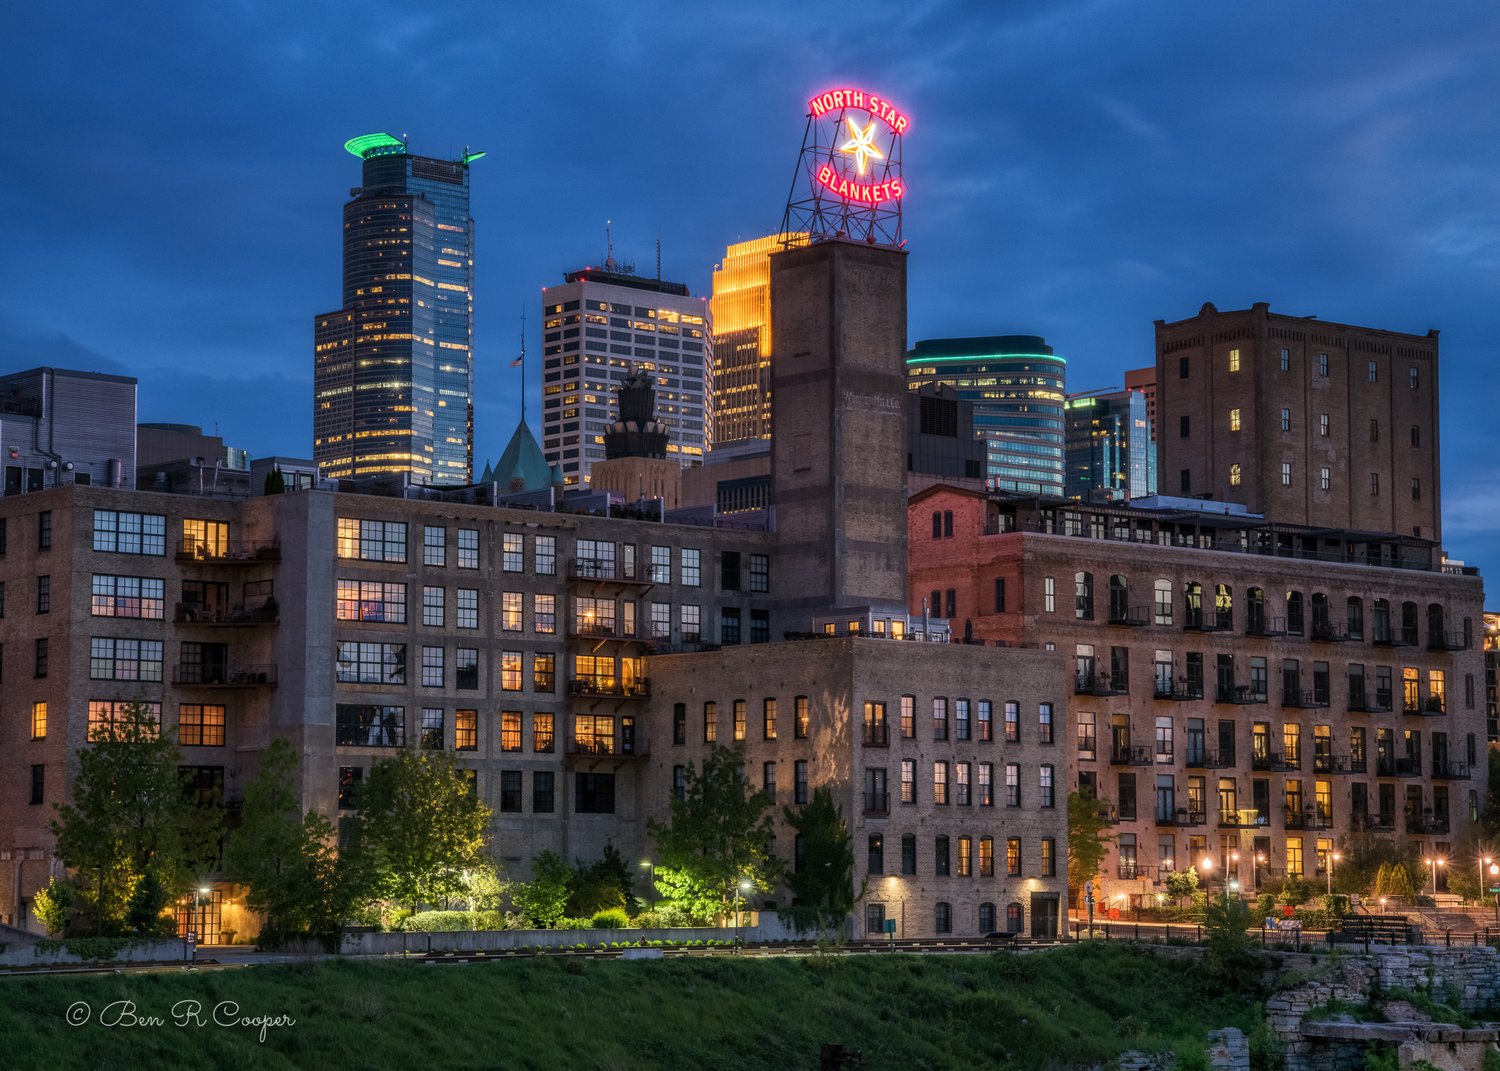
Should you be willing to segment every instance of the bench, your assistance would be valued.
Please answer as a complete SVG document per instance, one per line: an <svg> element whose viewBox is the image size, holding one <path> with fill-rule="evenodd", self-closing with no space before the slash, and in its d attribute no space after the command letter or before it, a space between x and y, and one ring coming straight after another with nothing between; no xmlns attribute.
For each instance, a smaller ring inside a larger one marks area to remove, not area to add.
<svg viewBox="0 0 1500 1071"><path fill-rule="evenodd" d="M1406 916L1395 915L1353 916L1342 919L1337 927L1330 931L1329 939L1331 943L1362 943L1407 944L1412 942L1412 931L1416 929Z"/></svg>
<svg viewBox="0 0 1500 1071"><path fill-rule="evenodd" d="M1009 931L995 931L986 935L985 939L988 944L1003 947L1014 947L1021 936L1019 932Z"/></svg>

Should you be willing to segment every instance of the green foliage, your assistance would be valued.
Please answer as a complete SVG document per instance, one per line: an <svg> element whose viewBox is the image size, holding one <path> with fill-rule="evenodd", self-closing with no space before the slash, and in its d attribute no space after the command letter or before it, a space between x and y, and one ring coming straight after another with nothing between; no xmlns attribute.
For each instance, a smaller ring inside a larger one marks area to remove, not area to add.
<svg viewBox="0 0 1500 1071"><path fill-rule="evenodd" d="M169 899L194 882L196 873L209 870L216 855L221 816L219 808L198 806L188 795L178 768L183 758L176 742L159 731L157 720L143 702L128 703L113 726L97 730L89 743L79 750L71 802L56 805L57 817L51 824L60 859L74 874L76 888L88 906L96 935L114 934L127 930L131 896L150 866Z"/></svg>
<svg viewBox="0 0 1500 1071"><path fill-rule="evenodd" d="M532 878L529 882L517 883L510 889L512 904L529 926L541 928L555 927L565 914L570 895L570 882L574 871L554 852L547 850L538 854L532 861Z"/></svg>
<svg viewBox="0 0 1500 1071"><path fill-rule="evenodd" d="M421 903L440 903L464 894L463 873L484 862L485 837L492 811L474 795L470 781L458 768L453 756L445 752L404 749L389 759L374 763L363 786L351 844L369 865L379 894L415 910Z"/></svg>
<svg viewBox="0 0 1500 1071"><path fill-rule="evenodd" d="M1079 888L1097 875L1114 836L1108 817L1109 801L1071 791L1067 797L1068 833L1068 881L1071 886Z"/></svg>
<svg viewBox="0 0 1500 1071"><path fill-rule="evenodd" d="M121 953L135 943L134 939L119 937L77 937L64 940L39 940L36 945L37 951L44 954L65 951L86 961L111 961L117 959Z"/></svg>
<svg viewBox="0 0 1500 1071"><path fill-rule="evenodd" d="M687 765L685 797L672 800L669 824L650 820L647 827L658 847L662 862L657 869L657 885L666 897L680 903L697 918L708 912L719 915L729 912L741 881L749 880L753 890L769 890L781 867L768 848L773 841L773 825L768 810L772 802L764 792L753 790L744 777L742 758L731 749L715 746L705 761L701 775L692 764Z"/></svg>
<svg viewBox="0 0 1500 1071"><path fill-rule="evenodd" d="M435 911L417 912L403 920L399 928L409 932L496 931L521 928L521 920L518 916L495 910L477 911Z"/></svg>
<svg viewBox="0 0 1500 1071"><path fill-rule="evenodd" d="M853 910L856 902L864 895L865 887L854 888L854 859L849 831L829 788L815 789L809 803L797 810L783 807L784 818L801 840L801 866L786 878L794 902L783 914L800 934L812 930L829 931L839 929Z"/></svg>
<svg viewBox="0 0 1500 1071"><path fill-rule="evenodd" d="M71 883L51 878L47 887L36 892L33 901L33 913L44 926L49 934L60 934L66 925L76 898L75 891Z"/></svg>
<svg viewBox="0 0 1500 1071"><path fill-rule="evenodd" d="M1323 910L1333 917L1340 917L1350 914L1350 901L1348 895L1338 893L1330 895L1326 894L1319 899Z"/></svg>
<svg viewBox="0 0 1500 1071"><path fill-rule="evenodd" d="M1414 899L1421 887L1420 882L1414 879L1413 870L1408 864L1399 861L1382 864L1377 873L1374 892L1375 897L1396 898L1409 901Z"/></svg>
<svg viewBox="0 0 1500 1071"><path fill-rule="evenodd" d="M509 889L508 883L503 880L492 863L484 861L462 872L463 892L461 897L467 904L469 911L497 910L503 906Z"/></svg>
<svg viewBox="0 0 1500 1071"><path fill-rule="evenodd" d="M1306 902L1313 893L1312 885L1303 877L1294 875L1286 878L1283 883L1280 894L1280 901L1283 905L1295 907Z"/></svg>
<svg viewBox="0 0 1500 1071"><path fill-rule="evenodd" d="M132 891L126 913L126 926L130 932L146 936L168 936L175 932L174 919L163 915L169 901L169 896L153 865L148 864Z"/></svg>
<svg viewBox="0 0 1500 1071"><path fill-rule="evenodd" d="M316 811L301 812L297 750L285 739L279 739L260 752L257 776L246 786L240 826L232 833L225 848L224 867L227 877L248 886L246 906L266 917L258 940L262 946L273 947L293 937L311 935L328 941L372 894L372 877L357 853L338 855L333 825Z"/></svg>
<svg viewBox="0 0 1500 1071"><path fill-rule="evenodd" d="M623 908L616 907L602 910L595 913L590 920L591 927L595 929L622 929L628 927L629 919Z"/></svg>
<svg viewBox="0 0 1500 1071"><path fill-rule="evenodd" d="M1263 893L1255 898L1255 911L1257 918L1261 919L1279 916L1276 896L1270 893Z"/></svg>
<svg viewBox="0 0 1500 1071"><path fill-rule="evenodd" d="M1181 869L1173 870L1166 873L1163 884L1167 895L1180 903L1184 899L1190 897L1197 891L1199 882L1196 868L1192 867Z"/></svg>
<svg viewBox="0 0 1500 1071"><path fill-rule="evenodd" d="M608 908L627 908L634 904L633 888L634 874L618 850L611 843L606 846L601 858L591 863L577 861L569 882L570 894L567 909L568 915L589 916Z"/></svg>
<svg viewBox="0 0 1500 1071"><path fill-rule="evenodd" d="M263 495L271 495L284 493L286 489L285 478L278 465L273 466L271 471L267 473L263 487Z"/></svg>
<svg viewBox="0 0 1500 1071"><path fill-rule="evenodd" d="M1207 945L1206 958L1210 970L1222 985L1235 990L1250 991L1256 989L1259 974L1253 940L1246 931L1258 924L1248 903L1236 897L1222 896L1210 899L1205 908L1204 925Z"/></svg>

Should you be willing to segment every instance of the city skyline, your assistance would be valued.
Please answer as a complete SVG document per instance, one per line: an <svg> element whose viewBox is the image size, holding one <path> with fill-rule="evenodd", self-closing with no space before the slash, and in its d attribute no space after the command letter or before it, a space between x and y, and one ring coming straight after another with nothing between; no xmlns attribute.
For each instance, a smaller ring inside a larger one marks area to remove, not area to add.
<svg viewBox="0 0 1500 1071"><path fill-rule="evenodd" d="M1500 553L1500 496L1486 485L1497 434L1487 415L1485 343L1500 325L1494 294L1500 264L1493 54L1500 15L1477 2L1414 18L1395 3L1307 12L1286 3L1220 17L1181 5L1024 4L978 21L964 6L918 10L876 5L857 22L789 7L707 8L692 23L673 22L666 7L643 8L631 23L589 18L555 45L542 15L466 21L396 9L358 23L275 5L214 12L182 6L154 20L86 4L80 19L30 9L14 19L28 47L2 78L15 109L4 188L20 212L1 279L6 297L0 373L46 365L139 376L142 419L201 423L256 454L311 455L311 316L332 306L341 248L335 213L351 180L342 141L373 129L408 135L419 153L490 152L476 173L475 453L496 455L518 420L515 321L526 307L530 353L540 353L540 288L605 255L604 220L612 218L616 255L650 276L660 235L664 274L706 297L712 267L726 245L776 228L809 95L846 81L878 88L911 115L905 230L912 252L909 344L923 338L1034 332L1068 356L1071 392L1121 386L1125 370L1150 364L1153 320L1181 321L1207 301L1229 310L1268 300L1273 311L1413 333L1440 328L1446 546L1482 568ZM1227 40L1244 62L1228 66L1212 42Z"/></svg>

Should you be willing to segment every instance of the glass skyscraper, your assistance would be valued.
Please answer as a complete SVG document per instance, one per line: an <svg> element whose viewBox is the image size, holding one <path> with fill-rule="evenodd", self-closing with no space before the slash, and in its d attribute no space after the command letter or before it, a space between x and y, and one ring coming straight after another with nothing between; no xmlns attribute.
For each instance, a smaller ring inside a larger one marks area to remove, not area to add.
<svg viewBox="0 0 1500 1071"><path fill-rule="evenodd" d="M1125 389L1072 396L1066 402L1066 495L1078 501L1095 504L1126 501L1157 494L1155 455L1145 393L1139 390Z"/></svg>
<svg viewBox="0 0 1500 1071"><path fill-rule="evenodd" d="M473 221L470 215L469 164L483 153L467 153L459 160L441 160L410 154L404 141L385 133L352 138L344 147L363 162L363 181L344 208L343 307L315 317L314 456L324 477L360 477L407 473L414 482L462 486L471 482L473 445Z"/></svg>
<svg viewBox="0 0 1500 1071"><path fill-rule="evenodd" d="M907 357L908 387L914 391L928 382L950 385L960 398L974 402L974 434L986 441L986 482L990 489L1062 496L1064 489L1064 413L1066 364L1041 337L1015 335L919 341Z"/></svg>

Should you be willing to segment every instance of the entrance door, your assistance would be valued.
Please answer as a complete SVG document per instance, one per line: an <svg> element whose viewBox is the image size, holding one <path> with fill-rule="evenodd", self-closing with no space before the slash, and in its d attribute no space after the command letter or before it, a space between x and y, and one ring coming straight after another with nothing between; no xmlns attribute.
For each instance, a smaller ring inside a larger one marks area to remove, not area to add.
<svg viewBox="0 0 1500 1071"><path fill-rule="evenodd" d="M1058 935L1059 915L1059 898L1057 893L1034 893L1031 897L1031 937L1049 939L1054 938Z"/></svg>

